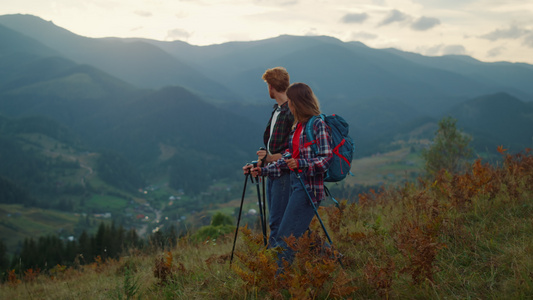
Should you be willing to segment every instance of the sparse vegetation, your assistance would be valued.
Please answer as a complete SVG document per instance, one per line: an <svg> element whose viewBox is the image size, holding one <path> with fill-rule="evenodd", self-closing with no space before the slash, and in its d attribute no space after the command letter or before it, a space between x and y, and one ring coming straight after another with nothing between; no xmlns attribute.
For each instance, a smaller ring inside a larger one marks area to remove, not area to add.
<svg viewBox="0 0 533 300"><path fill-rule="evenodd" d="M446 117L439 122L439 126L432 144L429 148L422 151L422 156L425 161L425 170L428 176L434 177L438 171L444 170L453 173L463 172L467 166L468 162L472 155L473 151L469 144L472 138L456 128L457 119Z"/></svg>
<svg viewBox="0 0 533 300"><path fill-rule="evenodd" d="M503 159L501 164L495 166L476 160L465 173L438 172L434 180L420 179L418 183L407 183L402 186L386 188L359 195L359 203L343 201L340 208L328 207L319 209L334 243L332 248L322 248L317 241L324 240L318 222L311 223L313 234L288 242L298 253L292 265L285 265L285 271L277 275L276 251L263 248L260 234L244 227L237 243L236 259L230 269L229 259L232 243L232 234L201 242L194 242L188 237L182 237L171 250L152 254L131 250L119 259L96 259L90 264L67 267L58 265L49 270L30 269L17 271L7 270L0 292L0 299L61 299L68 298L87 299L104 298L127 299L139 298L154 299L333 299L343 298L364 299L527 299L533 297L533 245L530 235L533 230L533 154L530 150L511 156L500 146ZM338 257L342 260L344 268L337 262Z"/></svg>
<svg viewBox="0 0 533 300"><path fill-rule="evenodd" d="M500 146L503 161L493 145L503 145L512 152L532 146L533 114L530 79L533 74L524 64L470 62L462 56L427 58L366 48L356 43L341 43L326 37L281 37L262 41L261 48L234 42L229 53L224 45L194 48L194 53L145 40L132 47L125 42L83 38L66 32L54 24L26 15L2 16L2 23L19 23L17 31L1 25L0 86L0 299L209 299L351 298L356 299L486 299L496 298L533 299L531 151L511 156ZM258 73L268 61L284 61L290 56L295 77L305 74L310 83L316 82L325 111L341 113L350 124L358 159L353 166L355 176L329 187L336 199L344 199L339 208L325 206L319 210L334 241L333 248L321 247L322 229L314 222L312 234L288 242L298 253L293 264L278 273L275 250L264 250L257 228L257 196L252 188L245 199L241 230L232 266L228 266L236 213L240 206L242 164L254 158L269 111ZM484 160L455 163L467 156L465 136L455 130L455 120L441 121L442 140L436 139L426 157L431 177L418 180L424 169L420 151L429 144L438 117L452 115L472 138L472 145ZM482 95L490 86L503 92ZM78 51L80 46L95 51ZM290 55L305 48L301 55Z"/></svg>

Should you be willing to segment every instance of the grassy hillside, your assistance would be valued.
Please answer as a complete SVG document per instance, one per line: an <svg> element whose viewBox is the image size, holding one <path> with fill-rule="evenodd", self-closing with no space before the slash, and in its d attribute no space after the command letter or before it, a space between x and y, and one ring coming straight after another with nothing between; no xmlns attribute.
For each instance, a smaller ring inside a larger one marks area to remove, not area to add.
<svg viewBox="0 0 533 300"><path fill-rule="evenodd" d="M103 181L97 173L97 161L101 154L80 149L75 135L49 120L37 118L28 118L7 121L4 125L12 130L6 135L0 142L4 146L0 151L0 155L4 160L0 172L12 180L2 177L3 187L15 192L19 191L18 195L0 192L0 238L6 245L9 253L14 253L25 238L37 238L47 235L58 235L63 238L70 236L77 236L84 230L94 231L100 220L93 215L108 212L116 217L126 215L129 202L125 199L133 197Z"/></svg>
<svg viewBox="0 0 533 300"><path fill-rule="evenodd" d="M322 231L315 219L311 226L315 235L290 242L298 252L294 262L283 274L275 277L276 267L273 250L263 250L261 236L243 227L237 243L236 256L231 267L229 261L234 233L218 238L211 238L201 243L194 243L187 237L181 239L176 247L167 251L151 253L132 252L118 260L97 260L90 265L56 266L48 272L33 270L18 273L10 271L0 290L0 298L11 299L39 298L44 299L132 299L136 298L159 299L329 299L340 298L373 299L530 299L533 295L533 242L530 235L533 230L533 154L529 151L515 155L508 155L500 148L504 161L498 166L487 165L478 159L466 174L440 174L433 180L390 188L361 195L359 203L344 202L339 210L333 207L319 210L334 242L334 248L309 247L317 240L323 240ZM336 260L338 252L342 253L343 269Z"/></svg>
<svg viewBox="0 0 533 300"><path fill-rule="evenodd" d="M385 153L379 153L372 156L355 160L352 164L352 172L354 176L347 176L346 183L350 184L373 185L396 185L406 181L414 181L420 173L423 166L423 162L420 153L412 152L410 148L401 148L401 149Z"/></svg>
<svg viewBox="0 0 533 300"><path fill-rule="evenodd" d="M0 235L8 250L16 249L18 244L22 242L25 238L36 238L41 236L57 234L64 238L72 234L75 230L77 224L80 219L80 214L69 213L53 210L38 208L30 208L15 204L0 204L0 213L2 217L0 224Z"/></svg>

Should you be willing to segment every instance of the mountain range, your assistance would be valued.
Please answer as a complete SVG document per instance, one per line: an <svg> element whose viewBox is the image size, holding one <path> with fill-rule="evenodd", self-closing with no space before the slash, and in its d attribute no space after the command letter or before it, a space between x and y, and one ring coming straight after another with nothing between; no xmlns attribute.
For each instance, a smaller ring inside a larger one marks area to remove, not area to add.
<svg viewBox="0 0 533 300"><path fill-rule="evenodd" d="M356 142L356 157L367 156L394 148L399 140L432 139L439 118L451 116L457 119L459 128L474 137L472 143L478 152L494 152L499 144L518 152L533 145L533 65L503 62L485 63L466 56L429 57L393 49L373 49L359 42L344 42L328 36L283 36L257 41L228 43L198 47L181 41L168 42L137 38L91 38L80 36L43 19L29 15L2 15L0 19L0 91L0 160L12 159L0 169L0 182L14 191L29 190L33 198L27 202L35 203L35 198L54 198L61 192L81 193L78 189L60 184L69 176L55 177L54 187L25 188L31 183L26 174L36 170L34 182L46 183L41 179L56 166L64 165L82 174L81 165L91 161L91 153L102 153L102 157L119 157L120 164L99 162L108 174L125 174L111 169L120 168L134 174L130 183L115 184L123 187L147 184L165 178L171 187L196 193L220 179L240 178L240 166L255 158L254 153L262 144L262 135L274 101L268 98L267 86L260 78L266 69L281 65L289 71L292 82L305 82L312 87L320 101L323 112L340 114L349 122L351 135ZM77 167L58 160L57 155L61 151L78 163ZM32 161L18 171L13 171L17 161Z"/></svg>

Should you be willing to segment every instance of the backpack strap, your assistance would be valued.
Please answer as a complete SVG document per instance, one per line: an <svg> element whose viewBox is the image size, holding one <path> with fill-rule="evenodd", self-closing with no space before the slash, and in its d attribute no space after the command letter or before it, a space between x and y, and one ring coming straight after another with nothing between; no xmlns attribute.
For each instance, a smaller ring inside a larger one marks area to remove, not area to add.
<svg viewBox="0 0 533 300"><path fill-rule="evenodd" d="M306 145L310 144L311 148L316 155L318 153L317 140L314 135L313 125L315 121L316 118L319 117L324 121L325 121L325 115L321 114L317 116L312 116L307 122L305 130L306 136L309 141Z"/></svg>

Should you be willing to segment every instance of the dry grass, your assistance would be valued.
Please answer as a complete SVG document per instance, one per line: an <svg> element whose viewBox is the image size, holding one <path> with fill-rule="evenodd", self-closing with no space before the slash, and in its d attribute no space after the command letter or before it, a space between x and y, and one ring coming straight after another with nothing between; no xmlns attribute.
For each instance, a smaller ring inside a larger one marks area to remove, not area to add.
<svg viewBox="0 0 533 300"><path fill-rule="evenodd" d="M233 235L197 244L184 237L171 252L145 253L131 253L117 261L100 262L75 268L58 267L50 273L26 270L26 274L13 274L0 288L0 299L299 299L533 299L533 166L533 157L530 152L514 156L506 155L501 148L505 161L499 168L476 162L468 174L440 174L436 179L361 195L359 204L342 203L340 210L334 207L321 208L320 213L334 242L334 248L316 247L318 240L324 240L321 228L316 220L311 224L314 234L298 240L290 239L290 245L298 251L293 265L285 265L285 272L276 276L276 251L263 249L261 236L244 228L237 243L237 255L230 269L229 262ZM343 269L337 261L338 252L342 253Z"/></svg>

